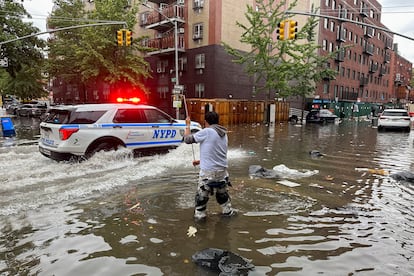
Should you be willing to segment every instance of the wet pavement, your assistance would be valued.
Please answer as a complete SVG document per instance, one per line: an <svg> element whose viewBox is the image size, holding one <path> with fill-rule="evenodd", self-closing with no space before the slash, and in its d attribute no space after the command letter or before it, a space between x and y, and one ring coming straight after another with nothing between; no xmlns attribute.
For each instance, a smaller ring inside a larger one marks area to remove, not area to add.
<svg viewBox="0 0 414 276"><path fill-rule="evenodd" d="M218 275L196 265L191 259L193 254L206 248L217 248L231 251L251 261L255 268L250 275L413 275L412 257L414 252L413 238L414 184L390 178L390 174L401 171L412 171L414 164L413 132L379 132L366 121L347 121L340 124L295 126L290 124L278 124L272 127L259 125L230 127L229 140L230 145L229 158L231 179L233 186L230 190L234 207L238 209L238 216L223 219L219 214L220 209L212 196L208 204L208 219L204 222L195 222L192 217L197 171L191 164L194 155L198 156L198 146L183 145L167 154L133 159L125 151L99 154L80 164L58 163L41 156L35 143L37 138L36 122L23 121L15 122L19 136L13 140L1 139L0 155L0 274L9 275ZM248 174L250 165L257 165L275 172L279 177L273 178L253 177ZM197 230L193 237L186 235L191 226ZM318 156L310 154L312 150L320 152Z"/></svg>

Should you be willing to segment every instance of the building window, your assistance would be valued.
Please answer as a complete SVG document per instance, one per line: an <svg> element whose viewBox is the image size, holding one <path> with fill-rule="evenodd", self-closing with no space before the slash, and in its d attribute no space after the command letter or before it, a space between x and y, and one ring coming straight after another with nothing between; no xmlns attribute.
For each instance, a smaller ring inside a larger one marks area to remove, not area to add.
<svg viewBox="0 0 414 276"><path fill-rule="evenodd" d="M204 83L196 83L195 86L195 96L198 98L204 98L205 90L205 88Z"/></svg>
<svg viewBox="0 0 414 276"><path fill-rule="evenodd" d="M323 40L322 45L322 49L325 51L327 51L327 40Z"/></svg>
<svg viewBox="0 0 414 276"><path fill-rule="evenodd" d="M326 18L324 18L324 28L327 29L328 27L329 20Z"/></svg>
<svg viewBox="0 0 414 276"><path fill-rule="evenodd" d="M203 24L201 23L196 23L198 24L194 24L193 29L193 40L199 40L203 38Z"/></svg>
<svg viewBox="0 0 414 276"><path fill-rule="evenodd" d="M325 0L325 6L329 7L330 5L330 0Z"/></svg>
<svg viewBox="0 0 414 276"><path fill-rule="evenodd" d="M332 2L332 10L335 10L336 8L336 1L334 0Z"/></svg>
<svg viewBox="0 0 414 276"><path fill-rule="evenodd" d="M195 69L201 69L205 68L205 54L203 53L201 54L197 54L195 57Z"/></svg>
<svg viewBox="0 0 414 276"><path fill-rule="evenodd" d="M187 69L187 57L183 57L179 58L178 62L179 64L179 71L186 71Z"/></svg>
<svg viewBox="0 0 414 276"><path fill-rule="evenodd" d="M157 64L157 70L156 68L157 73L165 73L166 71L167 66L168 68L168 60L164 60L162 61L158 61Z"/></svg>
<svg viewBox="0 0 414 276"><path fill-rule="evenodd" d="M324 83L323 86L323 93L325 94L329 94L329 83Z"/></svg>
<svg viewBox="0 0 414 276"><path fill-rule="evenodd" d="M204 7L204 0L194 0L193 5L193 9L200 9Z"/></svg>
<svg viewBox="0 0 414 276"><path fill-rule="evenodd" d="M333 33L335 30L335 22L331 21L330 24L330 29Z"/></svg>

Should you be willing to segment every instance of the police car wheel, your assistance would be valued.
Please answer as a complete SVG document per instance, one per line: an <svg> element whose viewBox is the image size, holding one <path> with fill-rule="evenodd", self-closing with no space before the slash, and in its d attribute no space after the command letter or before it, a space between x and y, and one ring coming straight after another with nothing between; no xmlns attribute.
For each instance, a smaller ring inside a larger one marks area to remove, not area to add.
<svg viewBox="0 0 414 276"><path fill-rule="evenodd" d="M88 149L86 153L86 158L90 158L91 157L96 153L100 151L108 151L117 150L117 149L122 146L118 143L113 141L103 141L101 142L92 144Z"/></svg>

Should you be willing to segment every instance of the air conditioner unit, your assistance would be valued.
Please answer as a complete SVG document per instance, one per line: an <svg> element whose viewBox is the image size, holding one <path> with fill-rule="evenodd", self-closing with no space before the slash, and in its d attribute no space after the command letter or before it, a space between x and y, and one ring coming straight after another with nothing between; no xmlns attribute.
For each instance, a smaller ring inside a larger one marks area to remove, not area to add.
<svg viewBox="0 0 414 276"><path fill-rule="evenodd" d="M193 40L201 39L201 35L199 34L194 34L193 36Z"/></svg>
<svg viewBox="0 0 414 276"><path fill-rule="evenodd" d="M184 5L185 4L185 0L177 0L177 5Z"/></svg>
<svg viewBox="0 0 414 276"><path fill-rule="evenodd" d="M161 68L157 68L157 73L162 73L163 71L163 69Z"/></svg>
<svg viewBox="0 0 414 276"><path fill-rule="evenodd" d="M182 34L184 33L184 28L179 28L179 33Z"/></svg>
<svg viewBox="0 0 414 276"><path fill-rule="evenodd" d="M160 3L159 11L160 9L160 11L168 7L168 4L164 3Z"/></svg>

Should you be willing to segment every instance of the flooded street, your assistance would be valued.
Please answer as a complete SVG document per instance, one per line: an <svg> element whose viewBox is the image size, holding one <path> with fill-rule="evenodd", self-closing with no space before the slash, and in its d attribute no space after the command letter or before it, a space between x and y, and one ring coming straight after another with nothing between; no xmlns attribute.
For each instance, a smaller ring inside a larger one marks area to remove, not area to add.
<svg viewBox="0 0 414 276"><path fill-rule="evenodd" d="M234 207L238 209L238 215L230 218L221 217L214 196L208 202L208 220L196 223L192 217L198 170L191 165L194 155L198 160L198 145L183 145L167 154L133 159L126 151L100 153L83 163L59 163L42 156L38 151L36 143L38 135L35 118L27 121L15 121L19 138L0 138L0 275L219 275L203 269L191 261L191 255L205 248L218 248L228 250L251 260L255 267L248 275L414 275L413 257L414 253L414 183L393 180L389 174L404 171L414 171L414 132L379 132L366 121L347 121L340 124L295 126L291 124L283 124L272 127L257 125L229 127L229 170L233 187L229 189ZM253 164L277 172L281 177L269 179L249 176L249 168ZM193 238L186 235L190 225L198 230ZM311 150L319 151L323 156L310 155Z"/></svg>

